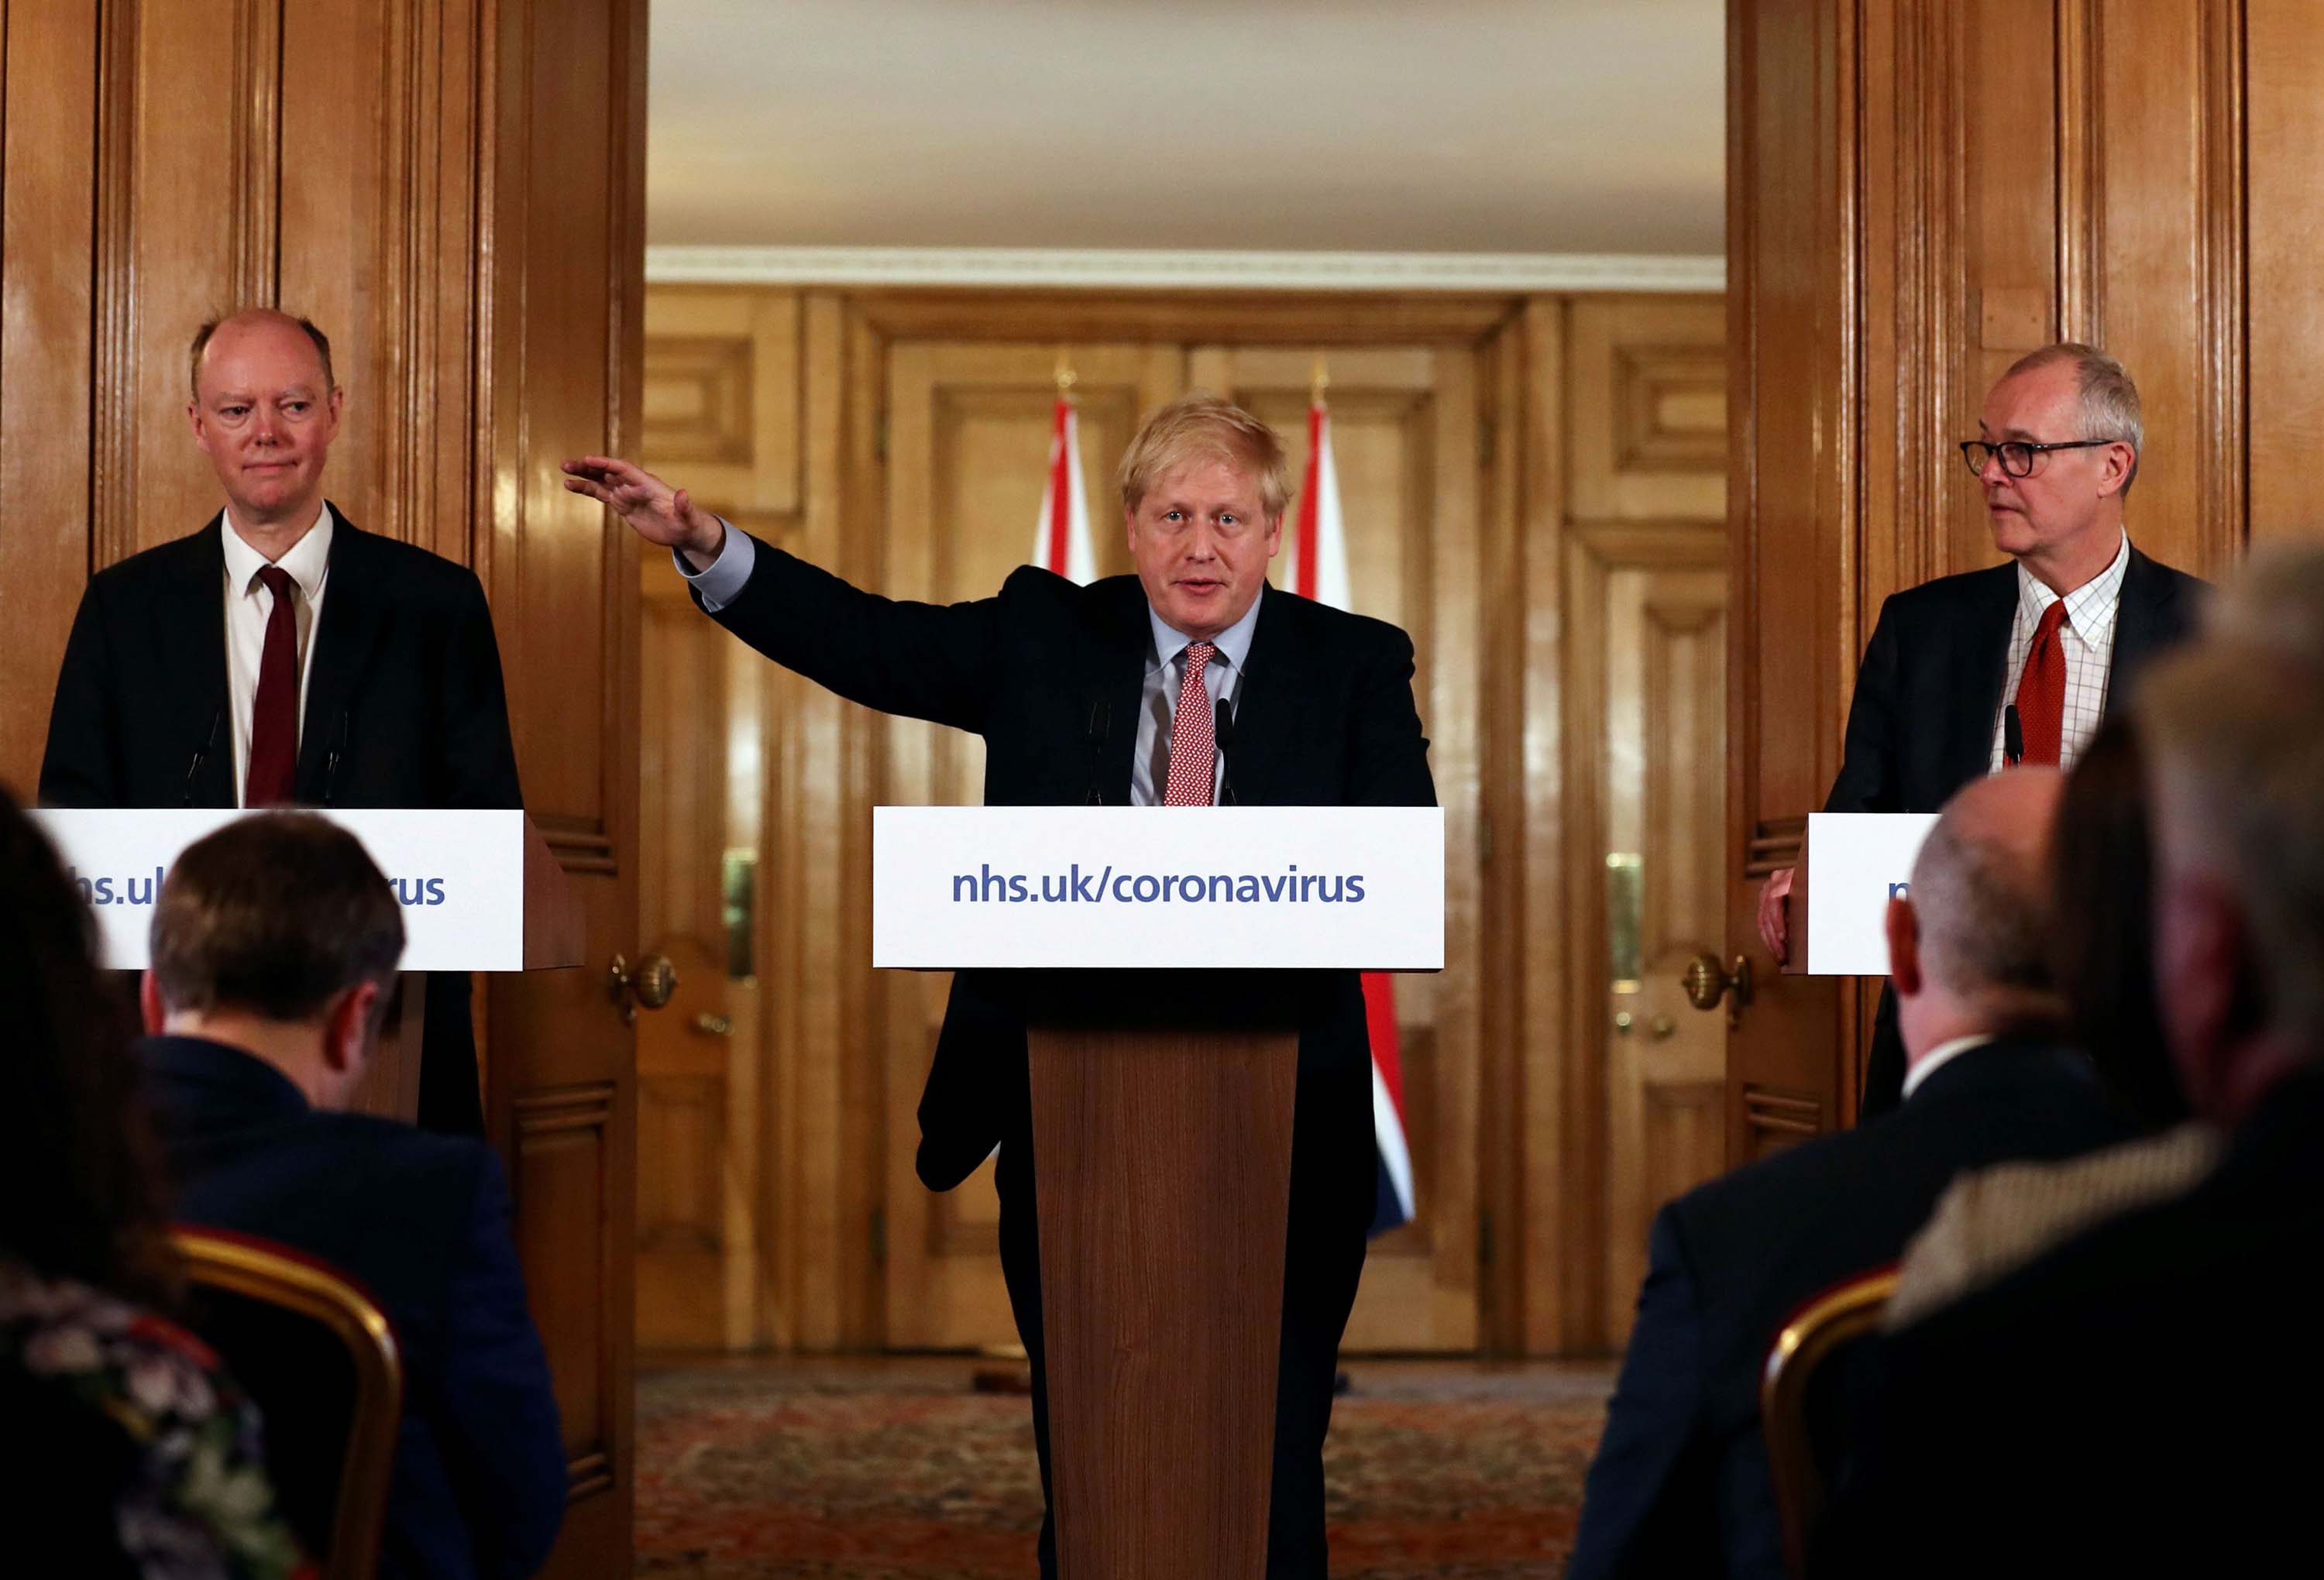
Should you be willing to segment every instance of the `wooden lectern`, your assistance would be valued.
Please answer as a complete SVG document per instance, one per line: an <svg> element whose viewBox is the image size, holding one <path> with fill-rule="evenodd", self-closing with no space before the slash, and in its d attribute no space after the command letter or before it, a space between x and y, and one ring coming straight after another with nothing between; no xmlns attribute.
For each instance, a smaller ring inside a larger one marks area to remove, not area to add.
<svg viewBox="0 0 2324 1580"><path fill-rule="evenodd" d="M1064 1580L1259 1580L1265 1571L1300 1009L1318 987L1314 972L1360 969L1434 970L1443 968L1443 815L1436 808L878 808L874 814L874 967L1020 969L1025 988L1055 1529ZM1323 874L1334 875L1326 901L1314 892Z"/></svg>
<svg viewBox="0 0 2324 1580"><path fill-rule="evenodd" d="M1056 1546L1061 1576L1259 1576L1264 1574L1297 1053L1294 997L1273 974L1216 984L1230 1001L1192 1014L1184 973L1120 972L1051 984L1032 993L1028 1034Z"/></svg>

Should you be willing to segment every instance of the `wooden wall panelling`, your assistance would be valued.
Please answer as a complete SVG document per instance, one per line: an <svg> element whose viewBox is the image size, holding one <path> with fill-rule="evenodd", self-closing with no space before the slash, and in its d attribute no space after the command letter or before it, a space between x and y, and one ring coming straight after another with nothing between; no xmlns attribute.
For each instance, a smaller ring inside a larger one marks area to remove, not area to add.
<svg viewBox="0 0 2324 1580"><path fill-rule="evenodd" d="M1724 310L1719 301L1609 298L1578 300L1572 320L1573 375L1592 398L1569 405L1572 436L1571 510L1574 518L1600 521L1715 518L1724 506Z"/></svg>
<svg viewBox="0 0 2324 1580"><path fill-rule="evenodd" d="M649 447L699 495L751 512L788 513L799 507L801 470L799 302L798 293L737 288L664 286L648 295L648 333L654 362L647 386L645 421Z"/></svg>
<svg viewBox="0 0 2324 1580"><path fill-rule="evenodd" d="M0 10L0 495L10 501L8 524L0 533L0 620L14 683L0 689L0 780L25 800L34 792L49 719L51 691L81 584L90 570L89 509L92 465L90 379L95 353L92 286L97 242L93 204L97 168L88 132L97 118L100 35L97 5Z"/></svg>
<svg viewBox="0 0 2324 1580"><path fill-rule="evenodd" d="M1525 720L1526 611L1523 556L1529 453L1526 322L1520 312L1483 344L1478 357L1478 398L1481 457L1478 539L1479 768L1481 799L1479 818L1478 1171L1479 1347L1490 1355L1517 1355L1525 1353L1527 1249L1526 1136L1532 1093L1524 1028L1526 937L1524 923L1528 844L1524 788L1526 772Z"/></svg>
<svg viewBox="0 0 2324 1580"><path fill-rule="evenodd" d="M2251 542L2324 536L2324 505L2315 498L2316 456L2324 454L2324 294L2316 289L2316 260L2324 254L2324 185L2315 176L2324 166L2324 30L2310 0L2246 0L2247 195L2248 386L2248 530Z"/></svg>
<svg viewBox="0 0 2324 1580"><path fill-rule="evenodd" d="M1858 8L1847 0L1729 0L1728 241L1730 583L1727 954L1750 957L1759 992L1729 1038L1729 1159L1738 1163L1766 1151L1772 1134L1754 1122L1763 1093L1814 1106L1820 1127L1843 1121L1840 996L1831 979L1781 978L1756 938L1756 897L1764 874L1795 859L1801 818L1821 801L1837 767L1845 692L1858 653L1857 603L1862 390L1877 374L1860 364L1858 331L1866 320L1859 270Z"/></svg>

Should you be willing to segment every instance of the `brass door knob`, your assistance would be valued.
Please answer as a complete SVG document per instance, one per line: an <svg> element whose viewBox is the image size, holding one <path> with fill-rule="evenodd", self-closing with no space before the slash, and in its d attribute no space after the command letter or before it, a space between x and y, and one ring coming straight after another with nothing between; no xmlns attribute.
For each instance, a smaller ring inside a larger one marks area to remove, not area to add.
<svg viewBox="0 0 2324 1580"><path fill-rule="evenodd" d="M609 967L610 990L620 1007L625 1023L634 1024L639 1006L656 1011L669 1004L678 986L678 972L666 955L656 953L642 958L632 972L623 956L616 954Z"/></svg>
<svg viewBox="0 0 2324 1580"><path fill-rule="evenodd" d="M1752 965L1748 957L1737 956L1731 972L1722 971L1718 957L1707 952L1697 954L1689 964L1681 980L1692 1006L1705 1012L1717 1007L1724 997L1729 999L1730 1021L1753 997Z"/></svg>

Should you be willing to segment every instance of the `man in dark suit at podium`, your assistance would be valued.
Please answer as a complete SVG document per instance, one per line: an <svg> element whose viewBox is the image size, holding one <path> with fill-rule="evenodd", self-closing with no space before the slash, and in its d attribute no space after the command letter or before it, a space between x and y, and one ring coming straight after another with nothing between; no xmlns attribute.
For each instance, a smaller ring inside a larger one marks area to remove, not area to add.
<svg viewBox="0 0 2324 1580"><path fill-rule="evenodd" d="M140 1050L176 1219L259 1237L317 1258L363 1285L392 1322L403 1368L403 1402L382 1545L382 1576L512 1580L542 1566L561 1524L569 1481L550 1375L530 1313L512 1236L510 1194L495 1153L477 1139L432 1134L346 1108L373 1055L405 932L393 892L356 839L320 818L297 815L239 820L189 847L170 872L155 908ZM337 1465L275 1457L277 1485L311 1488L310 1509L328 1500ZM300 1379L248 1377L263 1400L272 1380L296 1399Z"/></svg>
<svg viewBox="0 0 2324 1580"><path fill-rule="evenodd" d="M197 532L138 554L96 574L84 592L60 666L39 785L40 802L53 807L255 806L288 804L349 807L518 808L521 804L496 642L481 584L466 566L358 528L323 497L323 470L344 405L324 335L306 319L255 309L203 326L191 344L189 421L226 495L223 510ZM466 975L432 973L427 991L419 1117L426 1126L467 1134L483 1131Z"/></svg>
<svg viewBox="0 0 2324 1580"><path fill-rule="evenodd" d="M2016 761L2070 767L2105 715L2122 706L2144 665L2190 631L2202 582L2153 560L2129 543L2124 505L2138 468L2144 430L2137 390L2119 363L2089 346L2065 342L2022 357L1987 393L1976 439L1960 447L1981 484L1996 545L2014 564L1940 578L1886 601L1858 671L1847 726L1843 761L1823 811L1934 813L1968 781ZM1905 1064L1892 993L1884 991L1866 1074L1859 1116L1872 1118L1900 1102ZM1786 958L1792 868L1768 877L1757 905L1762 940L1779 964Z"/></svg>
<svg viewBox="0 0 2324 1580"><path fill-rule="evenodd" d="M1125 528L1139 574L1080 585L1031 566L1014 572L996 597L942 608L872 596L736 530L640 468L601 456L567 463L568 486L609 505L650 542L672 547L705 611L765 655L857 703L977 732L987 741L986 804L1212 804L1224 779L1240 804L1434 805L1434 795L1411 686L1413 647L1403 631L1268 587L1287 491L1281 443L1267 426L1221 400L1194 395L1151 416L1120 468ZM1333 974L1301 1024L1268 1542L1270 1576L1325 1573L1322 1459L1339 1342L1354 1300L1374 1197L1376 1170L1363 1000L1354 973ZM1036 1425L1046 1492L1049 1458L1024 1015L1001 976L957 975L920 1109L919 1176L934 1190L955 1187L998 1145L1003 1268L1034 1373ZM1054 1530L1046 1520L1039 1550L1044 1574L1054 1573ZM1228 752L1213 739L1220 714L1232 721Z"/></svg>

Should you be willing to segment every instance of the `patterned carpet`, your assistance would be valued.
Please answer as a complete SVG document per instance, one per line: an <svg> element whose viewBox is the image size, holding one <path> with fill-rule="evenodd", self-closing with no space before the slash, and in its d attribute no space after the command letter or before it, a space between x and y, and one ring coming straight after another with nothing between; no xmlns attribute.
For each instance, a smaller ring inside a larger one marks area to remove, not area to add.
<svg viewBox="0 0 2324 1580"><path fill-rule="evenodd" d="M1041 1507L1027 1401L972 1391L973 1363L943 1357L651 1364L641 1371L638 1391L637 1575L664 1580L1018 1580L1028 1575ZM1326 1457L1333 1574L1337 1580L1545 1580L1561 1573L1612 1377L1611 1364L1499 1366L1474 1364L1355 1361L1353 1391L1338 1401Z"/></svg>

